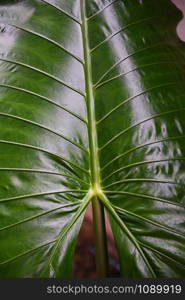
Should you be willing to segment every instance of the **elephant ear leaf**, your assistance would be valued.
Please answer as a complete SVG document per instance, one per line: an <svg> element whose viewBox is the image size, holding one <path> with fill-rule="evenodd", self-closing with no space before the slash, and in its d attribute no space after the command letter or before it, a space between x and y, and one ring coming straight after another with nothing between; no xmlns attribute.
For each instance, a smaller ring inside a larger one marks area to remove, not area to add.
<svg viewBox="0 0 185 300"><path fill-rule="evenodd" d="M9 1L0 3L0 196L0 277L71 277L75 244L87 206L91 201L95 208L94 223L98 213L104 206L109 216L119 256L122 277L185 277L185 228L184 224L185 202L185 145L185 123L184 119L185 107L185 73L184 69L185 47L175 33L176 25L181 18L181 14L169 0L111 0L37 0ZM104 232L99 224L95 224L99 231Z"/></svg>

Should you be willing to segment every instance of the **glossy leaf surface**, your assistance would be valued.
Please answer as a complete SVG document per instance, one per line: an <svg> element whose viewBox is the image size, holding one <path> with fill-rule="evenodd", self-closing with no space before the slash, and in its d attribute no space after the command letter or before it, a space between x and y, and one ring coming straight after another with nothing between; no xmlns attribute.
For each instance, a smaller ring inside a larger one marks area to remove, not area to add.
<svg viewBox="0 0 185 300"><path fill-rule="evenodd" d="M109 215L120 259L122 277L185 277L185 261L184 257L185 245L184 219L185 205L185 118L185 73L184 69L185 53L184 44L178 38L175 32L176 25L181 18L180 12L167 0L111 0L27 0L23 1L4 1L0 5L0 202L0 277L66 277L71 275L74 247L87 204L97 196L104 205Z"/></svg>

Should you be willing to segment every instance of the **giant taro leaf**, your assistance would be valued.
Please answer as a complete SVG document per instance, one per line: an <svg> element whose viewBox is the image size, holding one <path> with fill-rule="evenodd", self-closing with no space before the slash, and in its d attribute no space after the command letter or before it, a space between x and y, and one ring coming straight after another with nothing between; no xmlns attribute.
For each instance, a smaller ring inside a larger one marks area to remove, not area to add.
<svg viewBox="0 0 185 300"><path fill-rule="evenodd" d="M74 247L86 208L90 201L98 201L104 205L109 216L120 260L122 277L185 277L185 237L184 233L185 183L185 47L175 33L176 25L181 18L181 14L169 0L36 0L14 1L1 1L0 8L0 263L0 277L66 277L71 275Z"/></svg>

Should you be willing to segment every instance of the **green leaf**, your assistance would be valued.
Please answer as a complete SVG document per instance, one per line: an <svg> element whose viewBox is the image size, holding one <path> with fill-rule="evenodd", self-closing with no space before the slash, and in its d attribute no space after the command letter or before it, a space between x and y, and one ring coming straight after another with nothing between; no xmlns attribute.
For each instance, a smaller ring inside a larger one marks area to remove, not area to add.
<svg viewBox="0 0 185 300"><path fill-rule="evenodd" d="M176 26L182 15L169 0L90 0L36 0L14 1L8 0L0 3L0 191L0 277L71 277L75 244L87 206L92 201L94 213L95 232L97 249L97 262L100 262L99 275L106 274L106 247L103 208L104 206L109 216L120 260L121 273L122 277L185 277L185 228L184 223L185 201L185 124L184 120L185 104L184 70L185 50L184 44L176 35Z"/></svg>

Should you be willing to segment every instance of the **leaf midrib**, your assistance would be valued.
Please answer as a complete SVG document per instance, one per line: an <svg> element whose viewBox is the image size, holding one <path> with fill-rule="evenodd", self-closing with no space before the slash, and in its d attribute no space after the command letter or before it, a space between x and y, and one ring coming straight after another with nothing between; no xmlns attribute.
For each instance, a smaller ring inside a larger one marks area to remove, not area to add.
<svg viewBox="0 0 185 300"><path fill-rule="evenodd" d="M96 125L95 108L95 104L93 84L92 75L92 70L91 53L89 43L88 24L86 16L86 7L85 0L81 0L80 4L81 6L81 13L82 23L81 27L84 55L84 71L86 95L87 118L88 120L88 137L89 141L90 163L90 167L91 183L92 189L97 189L100 185L100 168L99 164L98 145L98 141Z"/></svg>
<svg viewBox="0 0 185 300"><path fill-rule="evenodd" d="M102 204L113 212L112 215L115 220L126 234L129 239L133 242L144 261L148 270L152 276L152 277L156 277L155 273L152 268L147 258L132 234L125 226L121 220L120 224L120 219L116 212L111 205L109 201L106 197L101 188L100 168L99 161L99 156L98 139L96 126L95 107L95 98L94 100L95 90L93 85L92 76L92 72L91 51L89 46L88 25L85 10L86 10L85 5L85 0L81 0L82 31L84 54L84 70L86 86L86 103L87 107L88 131L89 142L90 160L90 166L91 182L92 196L91 200L93 200L93 194L96 195L96 193L98 198L102 203ZM96 218L94 221L97 222ZM102 228L99 229L102 230Z"/></svg>

